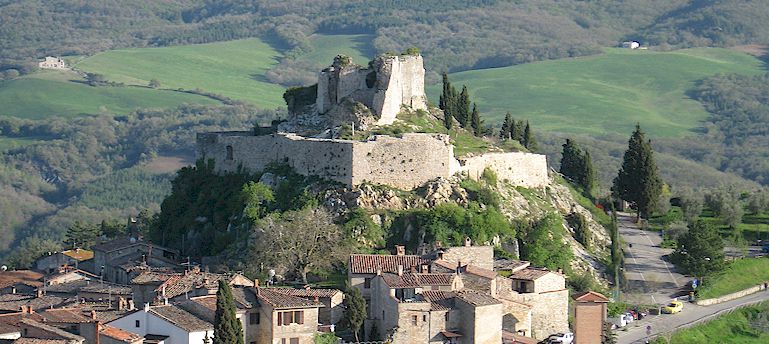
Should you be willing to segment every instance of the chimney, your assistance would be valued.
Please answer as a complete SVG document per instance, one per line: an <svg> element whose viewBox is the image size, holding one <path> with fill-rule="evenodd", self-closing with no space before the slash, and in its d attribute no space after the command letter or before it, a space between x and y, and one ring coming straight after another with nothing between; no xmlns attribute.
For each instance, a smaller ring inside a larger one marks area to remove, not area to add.
<svg viewBox="0 0 769 344"><path fill-rule="evenodd" d="M382 275L382 271L381 269L377 269L377 276L381 276Z"/></svg>
<svg viewBox="0 0 769 344"><path fill-rule="evenodd" d="M254 282L254 287L259 287L260 285L260 280L258 279L254 279L253 284Z"/></svg>
<svg viewBox="0 0 769 344"><path fill-rule="evenodd" d="M34 314L35 312L32 306L30 305L31 306L27 306L27 313L30 314Z"/></svg>
<svg viewBox="0 0 769 344"><path fill-rule="evenodd" d="M426 264L422 264L421 267L421 273L428 273L429 271L429 266Z"/></svg>
<svg viewBox="0 0 769 344"><path fill-rule="evenodd" d="M405 246L401 245L396 245L395 247L396 251L396 255L401 256L405 255Z"/></svg>
<svg viewBox="0 0 769 344"><path fill-rule="evenodd" d="M438 249L437 252L437 259L439 260L443 260L444 254L444 250L442 249Z"/></svg>
<svg viewBox="0 0 769 344"><path fill-rule="evenodd" d="M16 294L17 292L15 284L14 286L12 286L11 294Z"/></svg>
<svg viewBox="0 0 769 344"><path fill-rule="evenodd" d="M91 310L90 312L90 316L92 320L96 320L97 319L96 315L96 311L95 310Z"/></svg>
<svg viewBox="0 0 769 344"><path fill-rule="evenodd" d="M462 272L462 265L461 261L458 261L457 263L456 272L457 274L461 274Z"/></svg>
<svg viewBox="0 0 769 344"><path fill-rule="evenodd" d="M464 246L466 247L470 247L472 243L471 244L471 239L468 237L466 237L464 242Z"/></svg>
<svg viewBox="0 0 769 344"><path fill-rule="evenodd" d="M28 313L27 310L27 306L23 305L21 306L20 307L20 311L22 314L26 314Z"/></svg>
<svg viewBox="0 0 769 344"><path fill-rule="evenodd" d="M403 274L403 265L398 265L397 269L398 269L397 271L399 276L402 276Z"/></svg>
<svg viewBox="0 0 769 344"><path fill-rule="evenodd" d="M411 266L410 271L413 275L414 274L417 272L416 267L417 266Z"/></svg>
<svg viewBox="0 0 769 344"><path fill-rule="evenodd" d="M44 293L42 288L37 288L36 291L36 297L39 298L43 297Z"/></svg>
<svg viewBox="0 0 769 344"><path fill-rule="evenodd" d="M310 289L311 289L309 284L305 285L304 286L305 291L308 291L309 293Z"/></svg>
<svg viewBox="0 0 769 344"><path fill-rule="evenodd" d="M121 297L119 297L118 302L118 310L122 311L123 310L126 308L126 302L125 298Z"/></svg>
<svg viewBox="0 0 769 344"><path fill-rule="evenodd" d="M96 321L94 325L95 327L95 336L94 340L95 344L100 344L100 339L101 325L99 321Z"/></svg>
<svg viewBox="0 0 769 344"><path fill-rule="evenodd" d="M317 303L319 302L319 297L317 296L314 297L314 302Z"/></svg>
<svg viewBox="0 0 769 344"><path fill-rule="evenodd" d="M135 309L135 305L133 300L131 299L129 299L127 304L128 306L128 310L133 310Z"/></svg>
<svg viewBox="0 0 769 344"><path fill-rule="evenodd" d="M147 312L150 310L150 303L145 303L144 306L144 311Z"/></svg>

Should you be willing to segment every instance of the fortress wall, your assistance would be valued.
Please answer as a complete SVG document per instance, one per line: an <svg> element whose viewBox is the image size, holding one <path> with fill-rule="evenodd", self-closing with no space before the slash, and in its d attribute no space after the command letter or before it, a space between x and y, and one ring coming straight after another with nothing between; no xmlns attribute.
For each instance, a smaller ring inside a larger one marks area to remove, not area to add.
<svg viewBox="0 0 769 344"><path fill-rule="evenodd" d="M354 145L352 185L357 185L365 181L393 186L402 189L409 190L419 186L427 181L441 177L448 178L451 174L450 162L454 160L453 149L446 135L438 134L404 134L402 138L383 136L376 136L374 140L363 142L356 142Z"/></svg>
<svg viewBox="0 0 769 344"><path fill-rule="evenodd" d="M549 184L547 163L545 155L519 152L511 152L509 153L488 153L477 156L470 157L460 160L460 172L466 172L470 178L476 179L480 179L484 169L488 167L497 174L498 180L507 180L512 184L517 186L532 187L541 187Z"/></svg>
<svg viewBox="0 0 769 344"><path fill-rule="evenodd" d="M424 83L425 71L423 64L423 60L421 56L402 56L398 59L401 65L400 76L403 81L402 90L402 98L401 103L411 106L414 109L426 109L426 96L424 91L425 87Z"/></svg>
<svg viewBox="0 0 769 344"><path fill-rule="evenodd" d="M235 134L223 133L198 134L198 158L214 159L216 172L234 172L240 166L251 172L259 172L272 162L285 162L301 175L316 176L350 185L352 181L351 163L352 159L352 141L307 139L294 135L274 135L255 136L244 133ZM227 146L232 146L233 160L227 160Z"/></svg>
<svg viewBox="0 0 769 344"><path fill-rule="evenodd" d="M351 96L359 90L364 90L368 88L365 81L366 76L370 70L366 69L359 69L358 66L351 66L340 69L337 87L337 97L335 101L339 103L346 97ZM367 101L358 100L365 104Z"/></svg>
<svg viewBox="0 0 769 344"><path fill-rule="evenodd" d="M321 71L318 75L318 79L316 101L316 105L318 112L322 114L327 112L331 108L333 104L330 98L329 92L330 82L330 77L331 73L327 71Z"/></svg>

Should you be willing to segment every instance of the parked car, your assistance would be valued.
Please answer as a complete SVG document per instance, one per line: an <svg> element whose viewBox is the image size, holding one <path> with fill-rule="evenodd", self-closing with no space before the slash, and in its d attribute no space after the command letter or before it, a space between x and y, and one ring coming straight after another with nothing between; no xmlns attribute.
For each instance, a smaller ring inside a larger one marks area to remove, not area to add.
<svg viewBox="0 0 769 344"><path fill-rule="evenodd" d="M566 333L562 333L554 334L548 337L547 342L549 344L553 344L557 343L564 344L570 344L574 341L574 336L572 332L568 332Z"/></svg>
<svg viewBox="0 0 769 344"><path fill-rule="evenodd" d="M680 301L674 300L664 307L663 306L662 312L665 313L672 314L677 313L681 311L683 307L683 303Z"/></svg>

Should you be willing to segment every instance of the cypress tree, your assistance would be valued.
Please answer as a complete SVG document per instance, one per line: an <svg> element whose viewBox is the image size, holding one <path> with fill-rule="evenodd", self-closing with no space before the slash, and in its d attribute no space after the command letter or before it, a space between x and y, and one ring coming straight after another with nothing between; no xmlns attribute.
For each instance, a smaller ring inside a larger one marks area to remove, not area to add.
<svg viewBox="0 0 769 344"><path fill-rule="evenodd" d="M460 123L461 127L466 128L470 124L471 116L469 92L464 84L458 99L456 99L456 112L457 119Z"/></svg>
<svg viewBox="0 0 769 344"><path fill-rule="evenodd" d="M359 342L359 333L367 314L366 307L366 303L360 292L357 288L351 288L347 294L345 300L347 304L347 309L346 313L347 319L354 334L356 342Z"/></svg>
<svg viewBox="0 0 769 344"><path fill-rule="evenodd" d="M523 144L523 132L524 124L523 120L519 121L512 120L513 124L511 128L511 138L518 141Z"/></svg>
<svg viewBox="0 0 769 344"><path fill-rule="evenodd" d="M443 118L444 123L443 123L445 128L449 131L452 129L453 125L453 118L450 114L445 111L444 112L444 120Z"/></svg>
<svg viewBox="0 0 769 344"><path fill-rule="evenodd" d="M223 280L219 280L214 325L214 333L213 344L245 344L240 321L236 318L235 311L235 305L230 286Z"/></svg>
<svg viewBox="0 0 769 344"><path fill-rule="evenodd" d="M612 194L616 197L635 204L638 210L637 217L638 221L641 217L648 218L658 199L662 190L662 182L659 176L650 141L646 139L644 134L638 123L634 132L629 140L628 148L624 155L622 165L617 176L613 181Z"/></svg>
<svg viewBox="0 0 769 344"><path fill-rule="evenodd" d="M471 118L471 123L470 123L473 130L474 135L478 137L482 136L483 132L482 123L479 112L475 103L473 103Z"/></svg>
<svg viewBox="0 0 769 344"><path fill-rule="evenodd" d="M566 139L566 143L562 145L562 158L560 164L559 172L576 183L578 176L579 164L581 152L574 142L570 139Z"/></svg>
<svg viewBox="0 0 769 344"><path fill-rule="evenodd" d="M587 194L588 196L592 196L592 192L595 187L596 179L596 175L595 170L593 166L591 157L589 152L585 149L583 157L582 170L583 168L582 178L580 182L581 185Z"/></svg>
<svg viewBox="0 0 769 344"><path fill-rule="evenodd" d="M521 142L524 146L526 148L530 151L532 151L536 150L537 143L534 137L528 121L526 121L523 133L523 142Z"/></svg>
<svg viewBox="0 0 769 344"><path fill-rule="evenodd" d="M505 140L510 138L511 128L512 130L512 124L513 120L511 114L507 111L504 121L500 130L499 136L500 140Z"/></svg>
<svg viewBox="0 0 769 344"><path fill-rule="evenodd" d="M442 93L439 100L439 108L444 111L447 110L446 105L447 100L450 96L450 90L451 86L446 73L442 73L442 84L443 88Z"/></svg>

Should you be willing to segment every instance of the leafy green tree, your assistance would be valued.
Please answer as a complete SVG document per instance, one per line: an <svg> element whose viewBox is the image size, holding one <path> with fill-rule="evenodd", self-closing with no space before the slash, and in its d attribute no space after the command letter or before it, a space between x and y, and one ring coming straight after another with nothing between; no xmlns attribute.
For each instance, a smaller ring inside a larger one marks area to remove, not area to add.
<svg viewBox="0 0 769 344"><path fill-rule="evenodd" d="M702 212L703 208L703 199L699 195L694 193L690 191L687 191L680 196L680 200L681 208L683 212L684 218L689 224L696 222Z"/></svg>
<svg viewBox="0 0 769 344"><path fill-rule="evenodd" d="M236 317L236 308L231 288L224 280L219 280L218 285L216 308L214 322L214 333L213 344L244 344L244 338L241 323Z"/></svg>
<svg viewBox="0 0 769 344"><path fill-rule="evenodd" d="M269 202L273 202L275 198L271 189L262 183L252 181L245 184L242 189L241 195L243 198L243 202L245 206L244 211L245 216L253 223L259 219L266 215L265 203Z"/></svg>
<svg viewBox="0 0 769 344"><path fill-rule="evenodd" d="M679 237L676 249L671 256L672 261L686 273L696 276L707 276L711 274L716 273L724 269L726 265L724 259L723 249L724 249L723 241L715 227L702 220L698 220L697 222L690 226L688 231Z"/></svg>
<svg viewBox="0 0 769 344"><path fill-rule="evenodd" d="M499 134L499 138L502 140L510 139L511 137L511 130L514 124L514 121L510 112L507 112L501 128Z"/></svg>
<svg viewBox="0 0 769 344"><path fill-rule="evenodd" d="M339 342L339 338L332 332L329 332L325 333L316 333L314 336L314 344L336 344Z"/></svg>
<svg viewBox="0 0 769 344"><path fill-rule="evenodd" d="M568 244L564 240L564 230L561 215L550 213L523 233L523 244L521 250L522 258L529 261L534 265L546 267L551 270L562 269L567 270L573 256Z"/></svg>
<svg viewBox="0 0 769 344"><path fill-rule="evenodd" d="M345 303L347 304L346 313L347 319L354 334L356 342L359 342L359 334L367 313L365 300L358 289L352 286L348 292L345 299Z"/></svg>
<svg viewBox="0 0 769 344"><path fill-rule="evenodd" d="M605 322L603 325L603 330L602 335L601 344L617 344L617 336L613 329L612 328L612 324L609 322Z"/></svg>
<svg viewBox="0 0 769 344"><path fill-rule="evenodd" d="M530 151L535 151L537 147L536 139L535 138L533 134L532 130L528 121L526 121L525 126L523 130L523 134L521 144Z"/></svg>
<svg viewBox="0 0 769 344"><path fill-rule="evenodd" d="M471 116L471 123L470 123L473 130L473 134L478 137L483 136L483 125L479 112L475 103L473 103L472 111Z"/></svg>
<svg viewBox="0 0 769 344"><path fill-rule="evenodd" d="M662 188L662 182L659 176L650 141L645 138L645 134L641 129L639 124L637 124L634 132L629 140L628 148L624 155L623 162L618 174L613 183L612 192L615 197L634 203L637 208L637 220L641 218L648 218L651 212L659 198Z"/></svg>

